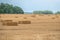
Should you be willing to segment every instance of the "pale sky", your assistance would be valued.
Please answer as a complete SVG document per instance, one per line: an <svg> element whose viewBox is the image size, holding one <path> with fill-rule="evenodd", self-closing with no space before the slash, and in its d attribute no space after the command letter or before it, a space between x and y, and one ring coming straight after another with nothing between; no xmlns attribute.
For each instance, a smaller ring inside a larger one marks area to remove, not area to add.
<svg viewBox="0 0 60 40"><path fill-rule="evenodd" d="M9 3L20 7L26 12L31 12L37 10L50 10L55 12L56 11L60 11L60 0L0 0L0 4L1 2L4 3Z"/></svg>

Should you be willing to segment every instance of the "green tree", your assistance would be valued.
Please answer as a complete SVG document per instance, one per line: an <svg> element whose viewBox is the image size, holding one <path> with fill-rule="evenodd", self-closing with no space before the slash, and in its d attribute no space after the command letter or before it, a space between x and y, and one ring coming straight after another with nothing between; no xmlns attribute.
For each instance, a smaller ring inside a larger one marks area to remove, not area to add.
<svg viewBox="0 0 60 40"><path fill-rule="evenodd" d="M33 11L33 14L42 14L44 12L42 11Z"/></svg>
<svg viewBox="0 0 60 40"><path fill-rule="evenodd" d="M46 10L44 11L33 11L33 14L53 14L53 12L51 11Z"/></svg>
<svg viewBox="0 0 60 40"><path fill-rule="evenodd" d="M58 11L54 14L60 14L60 11Z"/></svg>
<svg viewBox="0 0 60 40"><path fill-rule="evenodd" d="M18 13L19 14L24 14L24 11L22 10L23 9L17 6L15 6L8 4L1 3L0 6L0 15L2 13L6 14L5 13L11 14L15 13L13 14L17 13L16 14Z"/></svg>
<svg viewBox="0 0 60 40"><path fill-rule="evenodd" d="M53 14L53 12L51 11L46 10L42 12L44 13L42 14Z"/></svg>
<svg viewBox="0 0 60 40"><path fill-rule="evenodd" d="M13 9L15 14L16 13L22 13L23 14L24 13L22 9L21 11L21 8L17 6L16 5Z"/></svg>

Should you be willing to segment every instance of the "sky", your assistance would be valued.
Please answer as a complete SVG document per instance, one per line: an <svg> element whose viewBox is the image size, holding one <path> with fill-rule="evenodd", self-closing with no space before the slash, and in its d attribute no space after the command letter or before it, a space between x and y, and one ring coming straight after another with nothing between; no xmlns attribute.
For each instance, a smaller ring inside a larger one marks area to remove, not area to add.
<svg viewBox="0 0 60 40"><path fill-rule="evenodd" d="M13 6L18 6L22 8L25 12L30 12L38 10L43 10L41 11L46 10L50 10L54 12L59 11L60 11L60 0L0 0L0 3L7 3L15 5Z"/></svg>

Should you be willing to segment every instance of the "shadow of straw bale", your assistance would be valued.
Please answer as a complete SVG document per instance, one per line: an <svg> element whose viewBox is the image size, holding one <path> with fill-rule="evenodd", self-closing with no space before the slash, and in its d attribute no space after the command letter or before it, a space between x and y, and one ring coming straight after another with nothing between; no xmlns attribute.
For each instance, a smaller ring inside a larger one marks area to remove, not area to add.
<svg viewBox="0 0 60 40"><path fill-rule="evenodd" d="M19 21L18 24L31 24L31 21Z"/></svg>
<svg viewBox="0 0 60 40"><path fill-rule="evenodd" d="M55 19L55 17L52 17L52 19Z"/></svg>
<svg viewBox="0 0 60 40"><path fill-rule="evenodd" d="M18 26L18 23L16 22L12 22L12 20L4 20L3 22L2 20L2 25L7 26Z"/></svg>
<svg viewBox="0 0 60 40"><path fill-rule="evenodd" d="M27 17L24 17L24 19L27 19Z"/></svg>
<svg viewBox="0 0 60 40"><path fill-rule="evenodd" d="M36 15L32 15L31 17L36 17Z"/></svg>
<svg viewBox="0 0 60 40"><path fill-rule="evenodd" d="M10 22L12 23L7 23L7 26L18 26L18 23L16 22Z"/></svg>
<svg viewBox="0 0 60 40"><path fill-rule="evenodd" d="M56 18L59 18L58 14L57 16L56 14Z"/></svg>
<svg viewBox="0 0 60 40"><path fill-rule="evenodd" d="M16 15L15 18L18 18Z"/></svg>

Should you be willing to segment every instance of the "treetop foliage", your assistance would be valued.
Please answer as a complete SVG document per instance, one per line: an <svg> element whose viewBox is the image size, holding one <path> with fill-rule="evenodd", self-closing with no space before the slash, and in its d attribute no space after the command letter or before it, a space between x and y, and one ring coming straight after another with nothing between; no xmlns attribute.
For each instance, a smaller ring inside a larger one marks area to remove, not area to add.
<svg viewBox="0 0 60 40"><path fill-rule="evenodd" d="M24 11L22 10L23 9L17 6L15 6L5 3L7 4L3 3L0 3L0 15L1 13L6 14L4 13L13 14L24 14Z"/></svg>
<svg viewBox="0 0 60 40"><path fill-rule="evenodd" d="M33 11L33 14L53 14L53 12L51 11L46 10L44 11Z"/></svg>

